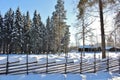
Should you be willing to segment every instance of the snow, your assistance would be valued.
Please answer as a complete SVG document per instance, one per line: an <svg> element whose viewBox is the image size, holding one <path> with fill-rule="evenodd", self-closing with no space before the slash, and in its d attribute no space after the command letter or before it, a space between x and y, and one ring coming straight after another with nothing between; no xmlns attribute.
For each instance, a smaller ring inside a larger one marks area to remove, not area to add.
<svg viewBox="0 0 120 80"><path fill-rule="evenodd" d="M4 75L0 75L0 79L3 80L48 80L52 79L53 80L64 80L64 76L60 74L46 74L48 75L44 74L31 74L29 75L17 75L11 76L13 75L6 75L8 76Z"/></svg>
<svg viewBox="0 0 120 80"><path fill-rule="evenodd" d="M0 75L0 80L120 80L120 73L119 75L117 74L115 75L111 73L107 72L97 72L99 73L95 73L81 74L56 74L58 73L54 74L34 74L22 75L24 74L20 75Z"/></svg>
<svg viewBox="0 0 120 80"><path fill-rule="evenodd" d="M107 79L112 79L112 74L107 72L97 72L99 73L89 74L85 75L87 76L86 79L89 80L94 80L92 79L101 80L107 80L105 79L109 80Z"/></svg>
<svg viewBox="0 0 120 80"><path fill-rule="evenodd" d="M93 73L77 74L71 74L73 73L65 74L57 74L59 73L53 74L33 74L31 73L27 75L28 74L10 75L11 74L5 75L0 75L0 80L120 80L120 74L108 72L104 72L100 71L102 72ZM49 54L48 57L48 61L49 63L53 62L60 63L58 64L62 63L66 63L65 54L57 55L53 54ZM48 56L41 54L43 55L35 55L33 54L28 56L28 60L29 62L33 62L37 61L39 64L43 64L47 62L47 61L46 57ZM80 58L80 53L72 52L73 53L68 53L67 60L67 62L74 62L74 64L79 63L81 61ZM20 61L19 63L25 63L26 61L26 55L22 55L10 54L9 57L9 62L13 62ZM92 53L85 53L85 56L83 58L83 62L87 62L91 63L94 62L94 53L90 52ZM107 52L107 56L108 54L111 59L116 59L120 53L118 51L117 53L113 52ZM4 55L0 55L0 64L5 63L6 63L6 57L8 56ZM96 60L102 60L101 57L101 53L99 52L100 53L96 53Z"/></svg>

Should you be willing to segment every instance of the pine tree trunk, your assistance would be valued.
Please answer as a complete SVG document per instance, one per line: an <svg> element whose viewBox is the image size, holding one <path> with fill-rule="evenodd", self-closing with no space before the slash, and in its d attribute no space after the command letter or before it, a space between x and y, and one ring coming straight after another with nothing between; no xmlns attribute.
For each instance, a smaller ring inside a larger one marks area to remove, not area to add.
<svg viewBox="0 0 120 80"><path fill-rule="evenodd" d="M99 0L99 7L100 19L101 31L101 39L102 51L102 58L106 58L105 47L105 40L104 27L104 22L103 18L104 20L103 15L103 11L102 0Z"/></svg>
<svg viewBox="0 0 120 80"><path fill-rule="evenodd" d="M83 23L82 24L83 30L82 34L83 32L83 52L82 56L85 56L85 28L84 24L85 26L84 21L84 17L83 19Z"/></svg>

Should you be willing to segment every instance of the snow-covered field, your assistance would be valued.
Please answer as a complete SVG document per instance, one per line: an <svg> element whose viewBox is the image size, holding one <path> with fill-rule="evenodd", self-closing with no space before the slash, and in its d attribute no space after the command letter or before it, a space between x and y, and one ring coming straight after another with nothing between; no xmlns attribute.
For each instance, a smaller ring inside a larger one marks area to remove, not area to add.
<svg viewBox="0 0 120 80"><path fill-rule="evenodd" d="M46 63L46 60L47 56L42 54L43 55L38 54L40 55L30 54L28 57L28 61L31 62L37 61L42 63ZM9 62L21 61L19 62L22 63L26 62L26 55L24 55L18 54L20 55L14 54L10 54L9 57ZM47 61L54 62L52 61L59 62L64 62L65 60L65 54L58 55L56 54L49 54L48 57L49 60ZM68 53L67 57L68 61L71 60L73 60L75 62L80 62L81 53L75 52L72 52ZM94 59L94 53L85 53L85 56L83 56L83 60L88 60L86 61L92 62ZM107 57L109 54L109 58L115 58L119 57L120 52L119 54L119 52L115 53L117 52L107 52ZM1 53L0 58L0 64L5 63L6 63L7 59L6 61L7 57L6 59L7 55L2 55ZM101 52L97 53L96 54L96 59L101 60L101 56L102 56Z"/></svg>
<svg viewBox="0 0 120 80"><path fill-rule="evenodd" d="M24 74L18 75L0 75L0 80L120 80L120 74L107 72L101 72L103 71L95 73L78 74L57 74L59 73L53 74L31 74L31 73L28 75ZM48 57L48 62L64 63L66 62L65 55L66 54L57 55L49 54ZM42 64L47 62L46 55L35 55L33 54L32 56L32 54L28 56L28 61L31 62L38 61L39 64ZM21 61L18 63L25 63L26 61L26 55L20 55L13 54L9 55L9 62ZM70 54L69 52L67 58L68 60L66 61L70 62L73 61L75 63L79 63L81 61L80 58L80 53L72 52ZM94 60L94 53L85 53L85 56L83 57L83 61L88 61L86 62L92 63ZM118 57L120 53L116 52L118 53L113 52L109 52L108 51L107 56L109 55L109 57L114 59ZM1 54L0 57L0 64L6 63L7 59L6 61L7 58L6 57L8 56L4 55ZM97 60L101 60L101 53L96 53L96 56Z"/></svg>
<svg viewBox="0 0 120 80"><path fill-rule="evenodd" d="M22 75L0 75L0 80L120 80L120 75L118 74L114 74L106 72L100 72L98 73L81 74L36 74Z"/></svg>

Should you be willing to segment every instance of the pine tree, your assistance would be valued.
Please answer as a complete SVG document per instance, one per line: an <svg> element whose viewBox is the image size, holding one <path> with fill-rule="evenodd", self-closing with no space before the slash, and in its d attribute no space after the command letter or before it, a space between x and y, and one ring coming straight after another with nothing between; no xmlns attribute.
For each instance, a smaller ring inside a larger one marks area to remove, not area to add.
<svg viewBox="0 0 120 80"><path fill-rule="evenodd" d="M55 19L56 19L54 15L54 11L53 14L53 15L51 19L48 17L46 27L46 29L48 33L48 40L49 38L48 43L48 50L53 53L56 53L56 47L57 49L55 42L56 44L55 39L55 33L56 35L55 30Z"/></svg>
<svg viewBox="0 0 120 80"><path fill-rule="evenodd" d="M13 47L15 48L13 48L16 53L21 51L22 52L23 52L22 47L24 42L23 39L23 17L21 13L19 8L17 8L15 15L15 19L14 28L12 32L12 37L13 35L12 42L14 44Z"/></svg>
<svg viewBox="0 0 120 80"><path fill-rule="evenodd" d="M53 51L53 34L51 25L51 21L49 17L48 16L46 23L46 30L47 36L46 34L47 40L47 48L48 52Z"/></svg>
<svg viewBox="0 0 120 80"><path fill-rule="evenodd" d="M42 35L43 47L42 46L43 52L47 52L47 35L48 37L45 25L42 23L43 24L39 27L42 27L42 34L40 35Z"/></svg>
<svg viewBox="0 0 120 80"><path fill-rule="evenodd" d="M68 50L68 46L70 41L70 35L69 28L70 26L65 25L67 26L66 29L64 36L61 43L63 44L63 48L62 46L64 52L66 53L70 50Z"/></svg>
<svg viewBox="0 0 120 80"><path fill-rule="evenodd" d="M55 11L53 13L52 20L53 18L52 23L52 24L54 32L54 43L55 41L54 45L55 43L54 47L55 53L56 51L59 52L63 51L62 48L64 44L61 43L63 39L66 35L65 35L67 30L69 29L67 29L68 25L67 26L65 21L66 19L66 12L64 8L64 1L62 0L58 0L56 6L55 7Z"/></svg>
<svg viewBox="0 0 120 80"><path fill-rule="evenodd" d="M38 30L39 38L37 43L39 43L38 47L40 48L38 48L39 52L44 52L45 51L45 47L43 46L45 46L44 41L45 36L44 33L44 24L42 23L40 14L37 15L38 23L39 23L38 26Z"/></svg>
<svg viewBox="0 0 120 80"><path fill-rule="evenodd" d="M55 12L53 12L52 15L51 22L52 32L52 36L53 46L52 44L53 49L53 53L56 53L57 52L57 48L58 44L57 46L58 40L57 39L58 35L57 28L56 30L57 25L56 21L57 23L57 18Z"/></svg>
<svg viewBox="0 0 120 80"><path fill-rule="evenodd" d="M22 47L25 53L29 53L30 51L29 52L30 48L30 35L29 34L31 25L32 25L30 18L29 12L27 10L26 16L23 16L24 25L23 32L23 43L24 41L23 47Z"/></svg>
<svg viewBox="0 0 120 80"><path fill-rule="evenodd" d="M5 38L4 39L6 48L5 46L6 49L7 54L8 52L11 53L11 49L10 50L11 44L12 35L11 37L14 23L14 12L10 7L9 11L5 14L4 20L4 24L5 28L4 29L5 37L4 35ZM10 51L8 51L9 49Z"/></svg>
<svg viewBox="0 0 120 80"><path fill-rule="evenodd" d="M42 28L41 26L43 26L41 22L41 18L39 14L38 15L36 10L34 13L34 14L32 26L30 32L31 42L32 52L34 53L38 53L42 51L43 49L42 50L43 44L43 36L42 33L43 35L42 31L41 27Z"/></svg>
<svg viewBox="0 0 120 80"><path fill-rule="evenodd" d="M37 31L39 30L35 30L38 28L37 23L38 23L37 20L37 11L35 11L34 14L32 26L30 30L30 37L31 47L31 51L34 53L36 53L36 39L38 38Z"/></svg>

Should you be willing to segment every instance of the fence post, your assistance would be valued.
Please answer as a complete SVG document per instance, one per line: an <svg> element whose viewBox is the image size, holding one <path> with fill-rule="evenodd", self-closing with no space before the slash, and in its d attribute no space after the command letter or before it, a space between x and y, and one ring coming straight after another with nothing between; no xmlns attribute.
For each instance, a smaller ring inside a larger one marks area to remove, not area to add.
<svg viewBox="0 0 120 80"><path fill-rule="evenodd" d="M80 62L80 74L82 74L82 52L81 50Z"/></svg>
<svg viewBox="0 0 120 80"><path fill-rule="evenodd" d="M8 74L9 62L9 56L7 52L7 58L6 69L6 76Z"/></svg>
<svg viewBox="0 0 120 80"><path fill-rule="evenodd" d="M65 65L65 73L66 75L67 67L67 59L64 60L66 60Z"/></svg>
<svg viewBox="0 0 120 80"><path fill-rule="evenodd" d="M9 65L8 67L9 62L7 62L6 65L6 76L8 73L8 69Z"/></svg>
<svg viewBox="0 0 120 80"><path fill-rule="evenodd" d="M96 73L96 50L94 50L94 73Z"/></svg>
<svg viewBox="0 0 120 80"><path fill-rule="evenodd" d="M67 61L68 63L67 58L67 54L65 49L65 61L66 59L65 66L65 75L67 72Z"/></svg>
<svg viewBox="0 0 120 80"><path fill-rule="evenodd" d="M48 51L44 53L46 53L46 73L48 73Z"/></svg>
<svg viewBox="0 0 120 80"><path fill-rule="evenodd" d="M120 52L119 54L119 75L120 73Z"/></svg>
<svg viewBox="0 0 120 80"><path fill-rule="evenodd" d="M26 62L27 72L27 76L28 74L28 52L26 58Z"/></svg>
<svg viewBox="0 0 120 80"><path fill-rule="evenodd" d="M109 57L108 55L107 62L107 71L109 71Z"/></svg>

